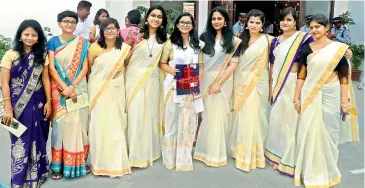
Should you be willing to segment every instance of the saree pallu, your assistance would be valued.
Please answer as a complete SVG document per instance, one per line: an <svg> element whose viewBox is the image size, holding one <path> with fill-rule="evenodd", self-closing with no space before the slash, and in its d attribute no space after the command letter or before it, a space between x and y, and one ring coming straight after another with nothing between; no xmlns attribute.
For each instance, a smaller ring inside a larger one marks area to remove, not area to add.
<svg viewBox="0 0 365 188"><path fill-rule="evenodd" d="M219 41L216 41L215 46L215 55L211 56L206 54L203 55L204 66L203 79L201 86L201 90L203 97L205 110L202 114L202 121L199 129L196 146L193 158L203 162L208 166L219 167L227 164L227 155L226 140L228 136L231 112L231 99L233 91L233 76L231 76L225 81L221 87L221 92L216 94L208 95L208 87L218 80L222 75L226 69L234 53L237 49L241 41L241 40L235 37L234 42L234 50L230 53L225 53L222 48Z"/></svg>
<svg viewBox="0 0 365 188"><path fill-rule="evenodd" d="M253 169L265 167L264 147L264 143L268 126L267 113L266 115L267 110L263 111L262 109L266 109L268 102L268 89L269 89L267 73L267 69L269 50L269 39L263 34L256 42L251 45L239 59L240 63L234 73L234 121L231 139L231 149L232 157L236 159L236 166L237 168L247 172ZM266 82L262 78L267 78Z"/></svg>
<svg viewBox="0 0 365 188"><path fill-rule="evenodd" d="M173 75L167 74L163 84L164 88L164 99L163 113L165 133L163 139L162 148L163 164L166 168L171 169L176 167L176 171L189 171L193 170L192 154L193 144L198 123L198 119L194 103L197 100L202 100L201 97L195 97L191 94L185 95L177 95L176 87L177 82ZM200 51L196 52L190 47L184 50L174 45L172 45L171 61L168 63L170 67L175 67L176 63L183 64L192 64L199 67L199 55Z"/></svg>
<svg viewBox="0 0 365 188"><path fill-rule="evenodd" d="M65 104L65 99L58 90L58 84L51 78L52 104L52 111L53 115L52 120L52 158L51 169L53 173L63 173L63 177L77 177L86 175L86 160L89 148L89 142L87 134L88 130L88 107L82 108L68 113ZM83 62L87 56L88 41L81 37L75 37L57 48L54 59L55 66L62 80L69 86L76 79L83 67ZM84 78L77 86L75 90L78 96L87 93L87 87L86 78Z"/></svg>
<svg viewBox="0 0 365 188"><path fill-rule="evenodd" d="M273 51L273 55L275 56L275 60L273 68L273 86L272 84L273 92L273 102L269 120L269 128L265 148L265 156L269 161L273 163L275 168L281 173L290 177L294 177L295 153L296 133L299 115L296 111L292 102L294 97L297 78L297 71L292 71L292 68L300 51L302 44L306 42L310 37L308 34L298 31L276 47Z"/></svg>
<svg viewBox="0 0 365 188"><path fill-rule="evenodd" d="M149 41L143 40L136 45L133 50L133 54L129 62L126 73L126 91L128 128L129 159L131 167L143 167L152 166L154 161L161 156L160 138L162 135L162 129L160 125L160 72L158 65L162 51L163 44L154 43L152 50L152 57L149 57L150 52L149 51L148 44L152 44L155 39L155 36L150 36Z"/></svg>
<svg viewBox="0 0 365 188"><path fill-rule="evenodd" d="M301 116L298 129L295 174L295 184L299 187L302 181L306 187L320 187L329 188L341 182L341 174L337 166L338 157L339 151L337 147L341 139L340 129L341 119L341 91L338 77L326 84L328 79L344 54L348 47L346 44L335 42L332 43L321 49L309 55L307 59L308 64L307 69L307 76L302 89ZM347 126L347 130L352 133L352 140L358 141L357 124L356 127ZM352 116L356 110L354 106L350 109L350 114L348 118L352 120ZM349 84L349 91L351 91L352 86ZM349 95L352 101L351 95Z"/></svg>
<svg viewBox="0 0 365 188"><path fill-rule="evenodd" d="M125 107L126 101L125 97L124 66L124 60L128 54L130 46L124 43L122 46L121 50L117 49L102 53L96 57L91 69L88 82L88 87L90 103L90 118L89 133L90 147L89 160L91 169L94 175L101 175L113 177L132 173L129 163L127 148L126 132L127 124L127 116L125 112Z"/></svg>
<svg viewBox="0 0 365 188"><path fill-rule="evenodd" d="M40 187L43 182L47 179L49 172L49 163L46 151L46 144L48 137L49 125L49 121L45 120L44 111L44 106L46 102L46 99L42 82L42 78L41 74L43 70L43 65L35 65L33 53L26 56L25 62L20 62L20 59L13 62L10 72L10 85L11 103L14 110L14 118L28 128L20 138L10 134L11 140L11 187L17 188L30 187Z"/></svg>

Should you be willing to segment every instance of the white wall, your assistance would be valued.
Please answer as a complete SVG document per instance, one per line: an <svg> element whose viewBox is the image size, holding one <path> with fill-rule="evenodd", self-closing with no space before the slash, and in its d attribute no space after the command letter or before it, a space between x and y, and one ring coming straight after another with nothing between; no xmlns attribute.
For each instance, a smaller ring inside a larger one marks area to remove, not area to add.
<svg viewBox="0 0 365 188"><path fill-rule="evenodd" d="M0 13L0 34L13 38L17 29L21 22L25 19L34 19L38 21L44 27L46 26L51 28L51 30L54 35L59 34L59 29L57 23L57 14L65 10L71 10L76 11L79 0L13 0L1 0ZM105 0L89 0L93 5L91 9L91 13L88 18L91 23L98 9L105 8Z"/></svg>
<svg viewBox="0 0 365 188"><path fill-rule="evenodd" d="M130 10L137 8L139 6L143 6L147 8L151 7L150 6L150 1L148 0L140 0L136 1L124 0L106 0L106 9L111 13L113 13L112 17L118 20L119 24L121 28L125 28L124 21L125 23L125 18Z"/></svg>
<svg viewBox="0 0 365 188"><path fill-rule="evenodd" d="M349 11L356 24L357 25L349 26L351 40L355 41L355 43L362 44L364 44L364 1L351 1L353 2L349 3Z"/></svg>
<svg viewBox="0 0 365 188"><path fill-rule="evenodd" d="M330 1L306 1L305 4L305 11L304 15L311 15L319 13L321 13L327 16L327 18L330 14ZM337 4L337 1L336 2Z"/></svg>
<svg viewBox="0 0 365 188"><path fill-rule="evenodd" d="M199 1L199 30L198 29L199 36L205 29L208 16L208 12L211 10L208 10L208 1Z"/></svg>

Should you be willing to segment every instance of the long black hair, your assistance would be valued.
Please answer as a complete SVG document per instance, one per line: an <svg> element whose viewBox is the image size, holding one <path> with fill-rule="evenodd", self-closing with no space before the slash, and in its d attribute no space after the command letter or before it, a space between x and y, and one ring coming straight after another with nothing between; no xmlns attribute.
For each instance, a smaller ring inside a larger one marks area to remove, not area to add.
<svg viewBox="0 0 365 188"><path fill-rule="evenodd" d="M248 28L244 28L244 29L240 35L240 38L242 41L239 48L240 48L240 54L244 54L245 50L249 47L250 35L249 30ZM262 23L263 28L264 28L265 20L265 16L263 12L257 9L252 9L252 10L248 12L247 16L247 20L245 26L248 26L248 22L251 17L259 17ZM260 33L264 33L264 31L260 31Z"/></svg>
<svg viewBox="0 0 365 188"><path fill-rule="evenodd" d="M157 43L161 44L165 42L167 39L167 35L166 31L167 25L167 16L163 7L159 5L155 5L155 6L150 7L144 17L144 22L147 22L147 19L153 10L157 9L161 11L162 13L162 22L161 27L157 29L156 34L156 39ZM143 22L142 29L139 31L144 34L143 37L144 39L148 39L150 35L149 32L149 25Z"/></svg>
<svg viewBox="0 0 365 188"><path fill-rule="evenodd" d="M110 18L110 16L107 10L102 8L103 9L99 9L96 14L93 22L94 25L100 25L101 24L99 20L100 15L104 13L108 14L107 15L107 18Z"/></svg>
<svg viewBox="0 0 365 188"><path fill-rule="evenodd" d="M102 48L106 49L107 47L105 40L104 33L104 29L108 27L108 25L113 24L119 31L120 27L119 24L117 20L113 18L108 18L101 23L100 28L100 37L97 42ZM123 43L123 39L118 35L115 42L115 48L117 49L121 49L122 43Z"/></svg>
<svg viewBox="0 0 365 188"><path fill-rule="evenodd" d="M175 27L173 32L172 33L170 38L172 43L177 45L179 48L183 48L183 41L180 30L176 27L179 23L181 18L185 16L189 16L191 20L193 29L189 32L190 38L190 45L194 50L195 51L199 49L199 40L197 32L195 26L195 22L193 17L190 13L186 12L184 13L183 13L176 19L175 23Z"/></svg>
<svg viewBox="0 0 365 188"><path fill-rule="evenodd" d="M201 34L200 39L205 42L205 45L203 49L203 53L213 56L215 52L214 48L216 40L215 40L217 32L216 31L213 27L212 24L212 20L213 14L214 12L218 12L222 14L225 20L226 24L227 25L222 28L222 42L221 44L225 52L228 53L232 52L234 48L233 39L234 35L230 23L230 19L228 13L225 8L219 7L217 7L213 9L208 17L208 18L205 31Z"/></svg>
<svg viewBox="0 0 365 188"><path fill-rule="evenodd" d="M31 19L29 20L24 20L20 25L17 30L14 40L14 46L13 50L17 52L20 56L20 62L24 62L26 55L25 51L24 50L24 44L21 39L22 32L26 29L28 28L32 28L33 29L37 32L38 36L38 40L32 47L31 52L33 53L34 57L34 61L36 65L44 64L45 62L45 56L46 52L47 40L40 24L35 20Z"/></svg>

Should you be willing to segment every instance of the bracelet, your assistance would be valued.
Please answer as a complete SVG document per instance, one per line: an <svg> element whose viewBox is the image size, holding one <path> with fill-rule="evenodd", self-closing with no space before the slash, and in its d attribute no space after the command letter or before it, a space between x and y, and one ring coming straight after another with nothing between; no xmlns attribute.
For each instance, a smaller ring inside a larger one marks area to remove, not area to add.
<svg viewBox="0 0 365 188"><path fill-rule="evenodd" d="M48 100L52 100L52 97L49 97Z"/></svg>
<svg viewBox="0 0 365 188"><path fill-rule="evenodd" d="M12 99L9 97L5 97L7 98L3 98L3 102L4 101Z"/></svg>
<svg viewBox="0 0 365 188"><path fill-rule="evenodd" d="M76 88L76 85L72 83L71 85L75 88Z"/></svg>
<svg viewBox="0 0 365 188"><path fill-rule="evenodd" d="M224 80L223 79L219 79L217 82L221 87L224 82Z"/></svg>
<svg viewBox="0 0 365 188"><path fill-rule="evenodd" d="M351 105L349 104L346 105L341 103L341 107L347 107Z"/></svg>
<svg viewBox="0 0 365 188"><path fill-rule="evenodd" d="M300 104L300 100L296 101L293 101L294 105L298 104L299 102Z"/></svg>

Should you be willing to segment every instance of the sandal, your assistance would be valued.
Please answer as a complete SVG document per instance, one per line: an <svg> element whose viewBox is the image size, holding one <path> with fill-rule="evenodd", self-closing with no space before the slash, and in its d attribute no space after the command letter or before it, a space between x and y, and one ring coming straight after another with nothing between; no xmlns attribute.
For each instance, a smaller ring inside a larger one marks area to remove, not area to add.
<svg viewBox="0 0 365 188"><path fill-rule="evenodd" d="M63 177L62 173L52 173L52 179L57 180L61 179Z"/></svg>
<svg viewBox="0 0 365 188"><path fill-rule="evenodd" d="M89 174L91 171L90 167L86 166L86 174Z"/></svg>

